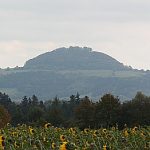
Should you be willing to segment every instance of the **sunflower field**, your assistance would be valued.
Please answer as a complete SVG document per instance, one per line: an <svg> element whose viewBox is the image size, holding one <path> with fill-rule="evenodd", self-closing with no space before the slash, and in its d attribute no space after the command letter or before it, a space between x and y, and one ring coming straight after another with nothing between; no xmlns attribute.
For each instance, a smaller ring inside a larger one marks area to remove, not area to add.
<svg viewBox="0 0 150 150"><path fill-rule="evenodd" d="M126 127L122 130L121 131L116 128L118 127L113 127L109 129L102 128L95 130L89 129L87 128L81 131L80 129L76 128L71 128L67 129L54 127L49 123L47 123L42 127L34 127L28 126L24 124L22 125L18 125L17 127L13 127L9 124L4 128L0 130L0 150L150 150L150 127L143 127L145 128L140 127L128 128Z"/></svg>

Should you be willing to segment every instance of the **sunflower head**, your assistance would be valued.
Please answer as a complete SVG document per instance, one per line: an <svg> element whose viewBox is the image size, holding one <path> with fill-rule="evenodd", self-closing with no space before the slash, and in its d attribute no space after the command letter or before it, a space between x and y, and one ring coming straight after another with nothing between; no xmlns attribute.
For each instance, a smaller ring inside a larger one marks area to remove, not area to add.
<svg viewBox="0 0 150 150"><path fill-rule="evenodd" d="M114 127L111 128L113 132L114 131L117 129Z"/></svg>
<svg viewBox="0 0 150 150"><path fill-rule="evenodd" d="M138 127L134 126L136 127L132 128L132 134L135 134L138 129Z"/></svg>
<svg viewBox="0 0 150 150"><path fill-rule="evenodd" d="M67 144L67 142L63 142L60 146L59 150L67 150L66 146Z"/></svg>
<svg viewBox="0 0 150 150"><path fill-rule="evenodd" d="M10 123L6 123L8 124L5 126L10 127Z"/></svg>
<svg viewBox="0 0 150 150"><path fill-rule="evenodd" d="M75 128L70 128L69 131L70 133L75 134L76 132Z"/></svg>
<svg viewBox="0 0 150 150"><path fill-rule="evenodd" d="M0 137L0 141L4 141L5 140L4 136L1 135Z"/></svg>
<svg viewBox="0 0 150 150"><path fill-rule="evenodd" d="M13 137L18 136L18 133L16 132L12 132L11 134Z"/></svg>
<svg viewBox="0 0 150 150"><path fill-rule="evenodd" d="M3 149L4 149L5 144L4 140L5 140L4 136L1 135L0 138L0 148Z"/></svg>
<svg viewBox="0 0 150 150"><path fill-rule="evenodd" d="M84 129L84 133L87 133L85 134L89 133L90 130L86 128Z"/></svg>
<svg viewBox="0 0 150 150"><path fill-rule="evenodd" d="M105 145L107 144L103 145L103 150L109 150L109 148Z"/></svg>
<svg viewBox="0 0 150 150"><path fill-rule="evenodd" d="M56 147L56 145L53 141L52 146L51 144L52 149L55 149Z"/></svg>
<svg viewBox="0 0 150 150"><path fill-rule="evenodd" d="M128 137L129 134L127 130L124 131L124 136L127 137Z"/></svg>
<svg viewBox="0 0 150 150"><path fill-rule="evenodd" d="M15 148L19 148L19 142L18 144L15 140L14 144Z"/></svg>
<svg viewBox="0 0 150 150"><path fill-rule="evenodd" d="M60 139L62 142L66 141L66 139L64 135L60 135Z"/></svg>
<svg viewBox="0 0 150 150"><path fill-rule="evenodd" d="M97 137L98 133L98 131L96 130L94 130L93 135L95 137Z"/></svg>
<svg viewBox="0 0 150 150"><path fill-rule="evenodd" d="M138 127L135 126L133 129L133 130L137 131Z"/></svg>
<svg viewBox="0 0 150 150"><path fill-rule="evenodd" d="M32 136L35 132L34 129L30 128L29 127L29 131Z"/></svg>
<svg viewBox="0 0 150 150"><path fill-rule="evenodd" d="M44 126L47 130L50 126L51 128L51 123L46 123Z"/></svg>
<svg viewBox="0 0 150 150"><path fill-rule="evenodd" d="M0 148L3 150L5 146L5 142L3 141L5 140L4 136L0 136Z"/></svg>
<svg viewBox="0 0 150 150"><path fill-rule="evenodd" d="M107 131L108 130L104 129L101 131L105 134Z"/></svg>

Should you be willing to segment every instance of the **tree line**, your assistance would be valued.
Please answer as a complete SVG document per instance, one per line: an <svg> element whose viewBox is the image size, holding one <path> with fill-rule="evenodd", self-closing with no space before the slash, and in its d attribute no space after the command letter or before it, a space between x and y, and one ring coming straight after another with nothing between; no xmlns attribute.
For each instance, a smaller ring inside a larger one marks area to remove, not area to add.
<svg viewBox="0 0 150 150"><path fill-rule="evenodd" d="M136 96L131 100L121 103L120 99L109 93L104 95L97 101L93 101L87 96L80 98L79 92L75 95L71 95L68 100L61 100L56 96L53 100L43 101L39 100L35 94L31 97L24 96L20 103L14 102L10 99L8 95L0 92L0 127L2 127L9 122L14 126L18 124L26 124L31 125L40 126L49 121L53 125L59 127L71 127L75 126L82 129L87 128L94 128L118 126L119 128L123 128L125 124L130 127L137 125L145 126L150 125L150 97L145 95L141 92L137 92Z"/></svg>

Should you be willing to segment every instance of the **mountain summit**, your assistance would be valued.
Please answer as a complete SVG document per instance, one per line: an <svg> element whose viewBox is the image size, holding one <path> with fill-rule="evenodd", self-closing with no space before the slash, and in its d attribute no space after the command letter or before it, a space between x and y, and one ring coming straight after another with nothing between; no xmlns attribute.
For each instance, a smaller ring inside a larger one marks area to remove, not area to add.
<svg viewBox="0 0 150 150"><path fill-rule="evenodd" d="M121 63L115 59L103 53L94 51L90 48L86 47L73 47L65 48L63 47L40 55L32 59L28 60L22 68L4 69L6 70L0 69L0 91L9 94L13 100L20 100L24 96L31 96L34 94L40 98L40 99L45 100L55 97L56 95L61 98L69 97L70 95L75 94L79 92L81 96L89 96L93 98L93 99L97 99L104 94L111 93L118 96L122 99L128 99L133 97L139 91L143 91L147 96L150 92L150 72L136 70L125 66Z"/></svg>
<svg viewBox="0 0 150 150"><path fill-rule="evenodd" d="M60 48L50 52L48 52L38 56L37 57L30 60L25 63L24 68L29 69L41 69L60 70L125 70L130 69L124 66L124 65L113 58L103 53L94 51L90 48L86 47L72 47L72 46L68 48Z"/></svg>

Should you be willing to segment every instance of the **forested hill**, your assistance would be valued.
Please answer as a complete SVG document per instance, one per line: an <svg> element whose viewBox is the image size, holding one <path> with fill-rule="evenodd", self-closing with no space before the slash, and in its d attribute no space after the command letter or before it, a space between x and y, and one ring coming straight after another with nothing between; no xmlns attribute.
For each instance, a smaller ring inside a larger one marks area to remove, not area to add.
<svg viewBox="0 0 150 150"><path fill-rule="evenodd" d="M77 47L72 47L68 48L61 48L54 50L55 51L45 53L41 55L26 62L24 68L29 69L41 69L60 70L117 70L128 70L130 69L124 66L124 65L113 58L103 53L94 51L93 52L91 48L83 47L85 48Z"/></svg>
<svg viewBox="0 0 150 150"><path fill-rule="evenodd" d="M94 51L90 48L84 47L85 48L77 47L70 47L68 48L60 48L53 51L42 54L34 58L27 61L23 67L9 68L0 70L0 91L6 93L14 100L20 100L24 96L30 96L34 94L43 100L47 100L56 96L56 95L60 98L70 97L69 96L78 92L82 96L86 95L94 99L97 99L101 96L107 93L111 93L119 97L124 100L131 99L138 92L136 91L141 91L149 96L150 90L150 71L141 71L133 69L124 65L115 59L103 53Z"/></svg>

